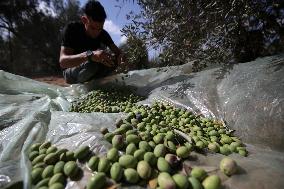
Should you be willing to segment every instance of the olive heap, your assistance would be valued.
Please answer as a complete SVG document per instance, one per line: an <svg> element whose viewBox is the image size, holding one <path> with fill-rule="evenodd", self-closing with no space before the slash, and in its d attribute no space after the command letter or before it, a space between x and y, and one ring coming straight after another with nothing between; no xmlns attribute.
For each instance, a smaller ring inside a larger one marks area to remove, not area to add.
<svg viewBox="0 0 284 189"><path fill-rule="evenodd" d="M197 150L207 149L213 152L217 152L224 155L228 155L234 152L238 153L243 156L247 155L246 149L240 139L232 135L232 133L225 128L222 123L195 115L191 112L186 110L162 103L156 102L151 106L138 105L134 104L144 98L135 95L125 88L117 89L110 88L108 89L99 89L91 92L81 99L72 103L70 111L86 113L91 112L103 112L108 113L125 112L129 113L125 121L135 126L144 138L150 138L154 137L158 138L157 133L163 133L168 130L179 130L188 135L192 142L193 147Z"/></svg>
<svg viewBox="0 0 284 189"><path fill-rule="evenodd" d="M190 157L190 152L194 150L201 151L207 149L213 152L219 152L226 155L237 151L240 155L246 155L246 149L238 138L232 136L220 123L216 123L212 120L202 118L184 110L160 103L155 103L151 106L140 106L134 107L124 120L118 120L116 124L117 129L111 132L104 128L100 129L105 139L111 143L113 148L108 151L106 157L102 158L95 156L89 162L89 167L93 170L104 174L104 181L106 176L117 182L142 185L148 183L151 188L158 188L165 189L170 188L217 189L221 187L221 179L216 175L208 175L205 170L199 167L194 167L188 176L182 171L183 161ZM220 162L220 170L229 177L237 171L237 163L228 157ZM102 183L95 174L92 178L87 188L94 188L98 183ZM191 143L187 141L181 136L175 133L176 128L187 134L192 139ZM103 177L100 173L99 178Z"/></svg>
<svg viewBox="0 0 284 189"><path fill-rule="evenodd" d="M116 183L123 184L133 184L161 189L185 189L189 188L198 189L217 189L221 187L221 179L216 175L208 174L205 170L199 167L193 167L189 173L182 171L184 165L184 161L189 158L191 151L220 153L227 156L232 153L237 153L243 156L247 155L246 149L243 143L228 130L224 127L222 123L196 115L189 111L166 104L155 102L152 106L138 105L133 104L143 98L130 94L127 97L113 91L103 91L97 90L90 93L80 101L72 104L71 111L84 112L91 112L95 111L108 112L116 112L123 111L128 113L125 119L120 119L115 123L117 128L113 131L109 132L107 128L101 128L102 137L113 145L104 156L92 154L88 146L83 146L73 152L66 149L58 149L49 142L33 144L30 149L29 158L33 166L31 174L32 183L37 188L43 189L47 188L56 189L64 188L69 178L72 180L76 178L81 170L76 161L85 160L87 168L94 173L89 180L86 189L100 189ZM235 161L226 156L220 163L220 169L226 176L231 176L237 172L237 165Z"/></svg>
<svg viewBox="0 0 284 189"><path fill-rule="evenodd" d="M175 135L173 131L167 130L160 132L152 138L143 138L146 136L137 130L133 129L131 124L121 123L123 124L117 124L117 128L114 132L110 133L103 129L104 138L112 144L112 148L107 153L106 157L100 158L94 155L88 163L88 165L93 171L102 172L99 176L95 175L92 177L87 187L89 189L98 188L98 184L105 180L105 176L110 176L111 179L119 183L119 182L131 184L145 185L145 187L148 183L150 188L172 189L178 188L183 189L191 188L196 189L218 189L221 185L221 179L216 175L208 175L204 169L198 167L194 167L189 176L182 172L183 161L189 158L192 147L189 143L185 142L179 136ZM99 189L105 187L105 183L104 185L100 185ZM101 177L104 173L104 178L99 179L96 177ZM119 151L124 153L120 155Z"/></svg>
<svg viewBox="0 0 284 189"><path fill-rule="evenodd" d="M135 95L131 92L131 89L125 88L107 88L103 89L98 89L90 92L85 96L75 101L71 104L70 112L78 112L83 113L98 112L111 113L126 112L130 112L131 108L135 106L136 106L135 103L144 99L146 99L144 97Z"/></svg>
<svg viewBox="0 0 284 189"><path fill-rule="evenodd" d="M75 160L82 160L90 154L90 150L88 146L84 146L73 152L66 149L59 149L51 144L51 142L45 142L43 143L36 143L31 146L29 150L29 159L32 165L31 178L31 182L35 187L37 189L64 189L68 178L72 180L77 178L81 170Z"/></svg>
<svg viewBox="0 0 284 189"><path fill-rule="evenodd" d="M210 119L195 115L191 112L187 110L156 102L151 106L140 105L132 108L125 119L126 120L120 120L115 124L120 126L114 132L106 134L105 137L107 140L116 134L123 134L128 131L138 133L142 140L149 142L151 140L156 143L164 140L164 136L169 132L171 137L174 138L176 131L178 130L187 135L187 137L190 141L186 146L191 150L195 150L199 151L206 150L223 154L224 155L228 155L235 152L243 156L247 155L246 149L243 143L229 131L220 123Z"/></svg>
<svg viewBox="0 0 284 189"><path fill-rule="evenodd" d="M107 152L106 156L100 157L92 154L88 146L83 146L73 152L66 149L58 149L49 142L41 143L36 143L32 145L29 151L29 158L32 164L31 181L35 189L63 189L67 183L68 179L75 180L78 178L81 168L78 166L77 161L83 162L87 160L87 167L92 171L97 172L90 178L86 188L89 189L99 189L104 188L108 185L123 182L121 183L138 184L144 186L148 184L150 188L178 188L185 189L189 188L196 189L218 189L221 185L221 179L216 175L208 175L203 168L194 167L189 175L180 172L183 160L189 157L190 149L186 146L179 145L175 150L169 148L164 144L160 143L153 146L148 142L142 140L138 135L128 132L128 135L114 135L111 141L113 147ZM220 170L225 174L230 176L237 172L237 165L235 161L225 156L220 163ZM165 137L170 142L172 134L168 132ZM124 152L121 156L119 151Z"/></svg>

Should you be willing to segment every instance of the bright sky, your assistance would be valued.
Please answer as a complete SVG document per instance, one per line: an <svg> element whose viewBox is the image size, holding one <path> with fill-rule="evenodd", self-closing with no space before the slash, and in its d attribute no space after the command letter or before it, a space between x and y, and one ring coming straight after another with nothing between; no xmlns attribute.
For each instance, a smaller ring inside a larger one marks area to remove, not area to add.
<svg viewBox="0 0 284 189"><path fill-rule="evenodd" d="M121 31L120 31L125 24L129 22L126 18L126 14L127 14L131 11L135 12L139 12L140 8L136 3L135 1L133 2L132 0L123 2L122 0L118 2L114 0L99 0L100 2L104 7L107 14L107 19L105 23L104 27L109 33L116 44L118 45L125 41L126 37L122 35ZM88 0L80 0L81 6L83 6L87 1Z"/></svg>

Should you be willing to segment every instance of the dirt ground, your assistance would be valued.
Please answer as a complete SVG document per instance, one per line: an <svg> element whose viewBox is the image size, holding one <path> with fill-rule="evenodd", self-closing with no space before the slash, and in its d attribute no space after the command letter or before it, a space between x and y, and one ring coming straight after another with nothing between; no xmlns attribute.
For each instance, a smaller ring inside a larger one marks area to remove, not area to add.
<svg viewBox="0 0 284 189"><path fill-rule="evenodd" d="M67 84L62 76L46 76L42 77L37 77L31 78L38 81L47 83L55 85L63 86L65 87L70 85L68 84Z"/></svg>

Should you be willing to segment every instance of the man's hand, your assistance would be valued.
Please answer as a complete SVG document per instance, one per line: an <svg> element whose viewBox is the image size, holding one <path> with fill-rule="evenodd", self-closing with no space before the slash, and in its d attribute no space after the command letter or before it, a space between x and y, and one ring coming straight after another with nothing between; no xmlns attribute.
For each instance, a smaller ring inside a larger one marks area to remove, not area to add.
<svg viewBox="0 0 284 189"><path fill-rule="evenodd" d="M92 59L95 62L99 62L105 65L106 66L111 67L115 66L114 65L111 59L111 55L102 50L95 50L97 51L93 51L94 56L93 54Z"/></svg>

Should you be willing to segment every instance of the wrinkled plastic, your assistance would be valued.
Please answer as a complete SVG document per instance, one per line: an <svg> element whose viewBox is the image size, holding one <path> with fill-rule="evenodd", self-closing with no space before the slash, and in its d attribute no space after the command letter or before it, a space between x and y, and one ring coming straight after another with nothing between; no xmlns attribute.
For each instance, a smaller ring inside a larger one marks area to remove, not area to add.
<svg viewBox="0 0 284 189"><path fill-rule="evenodd" d="M284 55L263 58L255 61L221 68L213 68L197 73L191 73L191 63L180 66L175 66L167 68L156 68L147 70L133 71L127 73L110 76L100 80L93 81L85 85L73 85L69 87L60 87L39 82L19 76L0 71L0 188L5 188L23 180L24 188L30 188L29 175L31 167L27 157L28 148L35 142L42 142L48 139L59 148L66 148L73 150L82 145L89 145L94 153L103 156L111 145L103 139L99 131L102 126L106 127L110 130L115 130L114 121L126 115L122 113L83 113L67 112L71 101L97 87L111 85L132 86L137 94L148 96L146 100L138 103L143 104L150 104L155 100L171 103L179 107L184 107L198 114L224 121L228 128L236 130L235 135L239 136L247 145L249 157L242 157L237 154L229 155L236 160L240 167L239 173L231 177L227 177L220 173L218 166L223 155L217 154L210 154L204 155L196 153L192 153L193 159L185 163L191 166L203 166L208 171L220 175L224 188L237 189L284 188L283 178L284 174L284 115L283 111L284 87ZM91 174L89 170L85 169L85 176L82 180L68 183L67 188L83 188Z"/></svg>

